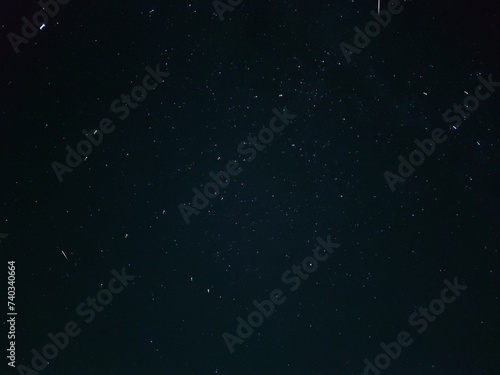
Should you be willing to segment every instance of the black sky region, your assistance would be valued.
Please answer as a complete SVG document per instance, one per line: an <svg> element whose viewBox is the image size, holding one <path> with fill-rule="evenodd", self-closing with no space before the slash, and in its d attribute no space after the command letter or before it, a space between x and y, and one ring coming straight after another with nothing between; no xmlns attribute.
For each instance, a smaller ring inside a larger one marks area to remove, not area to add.
<svg viewBox="0 0 500 375"><path fill-rule="evenodd" d="M1 160L0 213L1 294L4 316L1 328L2 374L94 374L279 375L383 374L496 375L500 367L499 191L500 83L480 88L480 93L490 93L457 127L442 114L474 93L481 79L499 82L499 7L495 1L401 1L402 12L347 61L340 47L343 42L354 46L355 26L363 30L377 10L377 1L243 1L219 17L211 1L83 1L70 0L15 52L8 33L22 35L23 17L30 21L41 8L36 1L2 2L0 15L0 156ZM53 164L66 165L67 146L74 150L86 138L81 131L95 132L103 118L110 118L113 128L60 182ZM179 207L193 207L194 188L202 193L206 184L233 159L242 170L185 221ZM398 176L398 165L418 148L414 142L432 138L434 129L441 129L444 138L412 173L389 186L385 172ZM167 72L123 120L109 107L143 81L148 68ZM243 340L237 335L240 316L247 326L249 314L256 309L253 301L269 300L277 288L286 299ZM73 321L81 331L38 371L32 365L34 354L52 342L48 335L63 331ZM269 127L276 111L296 116L249 160L237 148L253 147L248 139ZM15 261L15 367L9 366L8 277L8 261ZM295 265L313 266L317 238L326 239L339 245L311 272L287 281L282 276ZM383 345L396 341L403 331L413 340L383 370ZM112 295L112 302L90 314L87 299ZM130 275L130 280L111 280L117 293L107 292L113 271ZM240 341L229 351L224 332ZM468 287L454 294L448 285L455 282ZM427 313L430 303L440 314Z"/></svg>

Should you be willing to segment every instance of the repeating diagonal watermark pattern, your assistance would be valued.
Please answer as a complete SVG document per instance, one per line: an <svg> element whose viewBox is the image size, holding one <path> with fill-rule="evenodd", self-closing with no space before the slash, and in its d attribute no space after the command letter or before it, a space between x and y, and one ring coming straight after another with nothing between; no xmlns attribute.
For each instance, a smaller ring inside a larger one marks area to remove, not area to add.
<svg viewBox="0 0 500 375"><path fill-rule="evenodd" d="M398 157L399 163L396 174L386 170L383 175L391 191L394 192L396 183L402 183L415 172L415 167L421 166L427 158L434 153L437 144L443 144L448 138L443 129L438 127L434 129L431 134L431 138L425 139L421 141L415 138L414 142L418 148L412 151L406 160L401 154ZM445 123L453 123L452 128L456 130L462 124L463 120L467 120L473 112L479 108L480 102L490 98L491 94L495 92L496 87L500 87L500 82L493 81L492 74L489 74L487 80L482 76L478 76L479 83L474 90L475 95L469 95L467 91L463 91L468 95L463 101L463 106L454 102L452 109L445 110L442 116ZM488 91L481 93L483 88Z"/></svg>
<svg viewBox="0 0 500 375"><path fill-rule="evenodd" d="M51 166L57 177L59 182L63 182L63 173L70 173L84 160L90 155L94 147L99 146L102 142L105 134L111 134L116 127L111 119L107 117L100 120L99 125L99 129L88 131L84 128L81 132L86 138L78 143L75 149L68 145L65 148L67 152L65 160L66 164L56 161L52 162ZM119 114L118 118L122 121L126 119L132 110L138 107L138 103L143 102L147 97L147 92L156 89L159 83L162 83L164 78L168 77L170 73L161 71L158 63L155 70L148 66L146 68L147 73L142 80L142 84L136 86L131 89L130 94L121 94L120 98L113 101L110 106L110 111L115 114Z"/></svg>
<svg viewBox="0 0 500 375"><path fill-rule="evenodd" d="M411 327L417 327L417 332L421 334L426 331L430 323L434 322L437 316L441 315L446 309L445 305L450 304L455 301L457 297L461 295L461 291L467 290L467 286L459 284L457 276L452 283L446 279L443 281L446 287L441 290L440 297L433 300L429 303L428 307L419 307L418 312L414 312L409 316L408 321ZM396 337L396 341L391 342L387 344L381 341L380 346L383 351L374 358L373 362L366 358L364 360L365 367L362 374L365 375L379 375L381 371L387 369L391 364L395 360L400 356L404 347L409 347L414 341L411 335L408 331L400 331Z"/></svg>
<svg viewBox="0 0 500 375"><path fill-rule="evenodd" d="M48 1L39 0L37 4L42 8L34 14L31 22L26 17L22 17L21 36L13 32L8 32L7 37L16 54L19 53L19 46L22 44L26 45L32 39L45 27L49 21L49 16L52 18L56 17L60 9L59 5L64 5L68 4L70 0L46 0Z"/></svg>
<svg viewBox="0 0 500 375"><path fill-rule="evenodd" d="M226 0L226 2L219 0L214 0L212 4L218 16L221 21L224 21L224 13L229 11L230 13L234 10L236 6L240 5L243 1L244 0Z"/></svg>
<svg viewBox="0 0 500 375"><path fill-rule="evenodd" d="M253 331L261 326L264 321L264 317L269 318L274 312L276 306L281 305L286 301L286 297L282 289L273 289L270 293L269 300L264 299L260 302L256 300L252 302L256 309L249 313L246 322L240 315L236 319L238 324L235 331L236 335L226 332L223 333L222 337L230 353L233 354L235 345L244 343L244 339L248 339L252 335ZM323 262L328 259L335 249L340 247L340 244L332 242L329 234L326 241L319 237L316 238L319 245L313 250L313 257L309 256L305 257L300 265L293 265L290 270L285 271L282 275L281 280L286 285L292 285L289 290L294 293L301 285L302 281L306 280L319 268L319 262Z"/></svg>
<svg viewBox="0 0 500 375"><path fill-rule="evenodd" d="M186 224L190 224L190 217L193 215L199 215L201 211L209 205L209 200L218 196L221 189L225 189L229 184L231 180L231 176L236 176L244 170L240 166L238 161L234 160L230 160L225 164L225 169L215 174L212 170L208 174L213 181L206 183L202 192L197 188L191 189L194 193L191 206L184 203L179 204L178 208ZM237 149L239 155L243 156L250 155L242 160L248 162L252 162L256 157L258 151L262 151L273 141L275 134L279 134L297 115L288 113L285 106L282 112L275 108L271 111L276 115L270 119L269 128L265 127L259 131L257 136L248 136L248 142L241 142ZM276 123L279 119L282 124L278 127Z"/></svg>
<svg viewBox="0 0 500 375"><path fill-rule="evenodd" d="M379 11L378 13L372 10L370 13L374 20L367 22L364 28L364 33L358 26L354 27L355 34L353 41L354 46L343 41L339 45L341 51L348 64L352 62L351 55L358 54L371 43L371 38L375 38L381 33L381 27L386 28L391 21L393 15L400 14L403 10L403 6L401 5L399 0L389 0L386 10Z"/></svg>
<svg viewBox="0 0 500 375"><path fill-rule="evenodd" d="M74 321L69 321L64 326L63 330L55 333L49 332L47 336L50 341L40 350L33 348L31 352L33 356L31 362L31 368L22 364L15 367L20 375L36 375L47 367L50 361L53 361L59 354L59 352L67 348L70 342L70 338L76 338L82 331L78 324ZM129 285L129 281L133 280L137 277L126 273L125 266L119 272L114 269L111 272L114 277L109 280L108 287L100 290L95 298L88 296L85 302L80 303L75 310L77 315L83 319L86 324L90 324L95 318L97 313L102 312L106 306L112 303L113 295L121 293L124 289L124 287Z"/></svg>

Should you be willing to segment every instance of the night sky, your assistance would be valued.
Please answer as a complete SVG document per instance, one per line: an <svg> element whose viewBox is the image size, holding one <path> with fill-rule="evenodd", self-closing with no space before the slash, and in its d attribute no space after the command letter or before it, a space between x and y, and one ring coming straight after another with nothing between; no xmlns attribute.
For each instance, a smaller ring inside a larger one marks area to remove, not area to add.
<svg viewBox="0 0 500 375"><path fill-rule="evenodd" d="M0 232L2 320L1 330L2 374L110 375L161 374L204 375L387 375L497 375L500 368L500 171L500 62L500 9L495 1L382 1L379 16L377 0L305 1L106 1L46 0L47 22L37 1L2 1L0 16L1 97L0 112ZM9 261L14 261L15 282L8 285ZM14 344L14 360L7 358Z"/></svg>

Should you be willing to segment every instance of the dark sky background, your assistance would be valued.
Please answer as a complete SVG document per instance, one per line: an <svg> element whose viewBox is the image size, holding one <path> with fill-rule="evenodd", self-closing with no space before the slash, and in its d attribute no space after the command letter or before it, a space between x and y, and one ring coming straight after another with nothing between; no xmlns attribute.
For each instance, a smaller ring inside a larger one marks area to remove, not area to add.
<svg viewBox="0 0 500 375"><path fill-rule="evenodd" d="M365 357L372 361L382 350L379 344L394 341L400 331L409 331L414 340L381 374L497 375L500 364L499 189L500 87L456 130L443 120L442 113L474 91L480 75L499 81L499 9L496 1L403 1L404 10L347 65L338 44L353 43L354 27L364 28L377 1L244 1L220 20L210 1L70 1L16 54L6 37L9 32L20 34L23 15L30 19L41 7L32 1L2 2L0 14L0 126L0 233L9 234L0 241L3 318L1 328L2 374L20 373L7 365L7 260L16 261L16 365L31 366L32 348L40 351L49 341L47 334L61 331L68 321L77 322L82 331L39 374L184 374L188 375L233 374L363 374ZM231 355L221 335L225 332L235 334L238 316L245 318L254 308L251 301L267 299L274 288L281 288L288 299ZM243 171L186 226L177 205L191 203L194 188L203 189L211 171L221 171L229 160L239 160ZM383 175L385 171L397 172L399 154L408 157L416 139L429 138L434 128L445 129L448 139L392 193ZM80 131L95 129L103 117L110 117L116 127L60 184L50 164L64 161L67 145L74 148L84 137ZM251 162L243 162L237 145L269 124L274 108L285 108L297 117ZM282 273L312 254L317 236L342 244L294 293L281 280ZM110 112L110 103L142 82L147 66L171 73L123 122ZM445 278L469 286L421 335L408 323L408 316L440 296ZM75 308L109 283L112 268L137 276L87 325Z"/></svg>

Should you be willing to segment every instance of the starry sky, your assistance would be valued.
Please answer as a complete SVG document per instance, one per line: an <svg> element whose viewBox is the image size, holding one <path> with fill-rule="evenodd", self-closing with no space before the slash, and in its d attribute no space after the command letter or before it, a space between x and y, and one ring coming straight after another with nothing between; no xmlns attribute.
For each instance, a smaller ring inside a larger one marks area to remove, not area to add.
<svg viewBox="0 0 500 375"><path fill-rule="evenodd" d="M373 364L384 343L396 341L399 333L406 330L414 340L380 374L498 374L500 362L499 192L500 90L493 84L479 92L492 94L460 120L460 127L443 119L444 112L460 104L485 80L500 82L498 5L493 1L401 1L402 11L348 62L340 44L354 45L355 26L363 30L377 10L377 1L235 1L187 1L174 2L72 1L65 3L24 42L14 47L8 33L22 37L23 17L30 21L41 8L37 1L2 2L0 21L1 90L0 119L0 251L2 262L2 298L7 299L7 261L16 261L16 365L33 369L24 374L203 374L280 375L379 374L366 368L365 358ZM223 334L237 336L238 316L247 322L255 301L269 300L278 288L285 298L250 336L229 350ZM407 178L390 188L385 172L398 176L399 155L407 160L417 140L429 139L438 127L447 137ZM442 290L456 279L467 287L420 333L408 318L442 295ZM33 349L39 351L50 341L48 334L63 331L68 322L75 322L82 331L39 372L32 368ZM283 280L284 273L303 263L309 265L320 238L340 245L296 286ZM226 171L229 162L237 162L240 169L202 208L194 209L195 188L202 194L212 172ZM87 137L83 132L103 139L69 169L66 154ZM90 318L77 308L118 285L124 286ZM250 140L272 124L283 127L267 145ZM6 300L0 345L5 354L9 344ZM156 88L139 90L140 103L124 104L136 86ZM2 374L24 373L9 366L4 354ZM252 161L240 151L253 147L256 151ZM68 169L59 180L53 163ZM191 208L187 221L180 207Z"/></svg>

